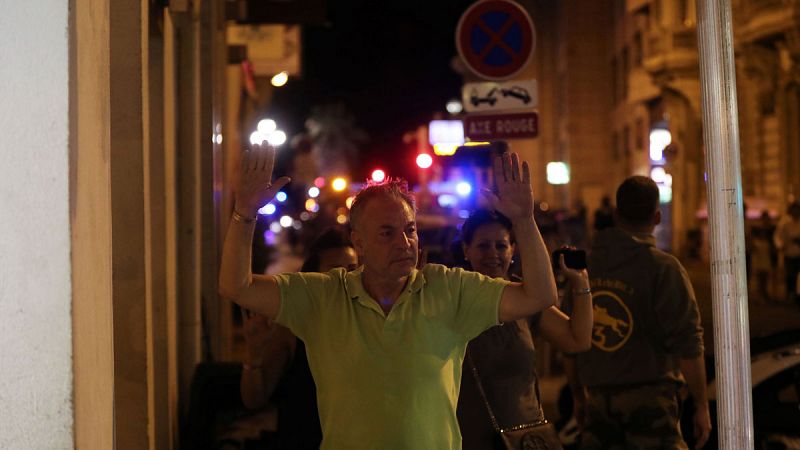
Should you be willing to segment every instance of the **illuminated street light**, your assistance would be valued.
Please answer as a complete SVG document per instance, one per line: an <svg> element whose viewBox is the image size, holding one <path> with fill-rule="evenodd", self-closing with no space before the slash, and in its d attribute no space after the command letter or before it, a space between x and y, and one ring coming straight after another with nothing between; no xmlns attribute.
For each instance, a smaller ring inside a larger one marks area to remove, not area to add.
<svg viewBox="0 0 800 450"><path fill-rule="evenodd" d="M251 145L260 145L265 141L267 140L267 136L264 134L258 131L254 131L250 136L249 140L250 140Z"/></svg>
<svg viewBox="0 0 800 450"><path fill-rule="evenodd" d="M348 209L350 209L355 198L356 197L352 196L346 199L345 204Z"/></svg>
<svg viewBox="0 0 800 450"><path fill-rule="evenodd" d="M340 214L339 216L338 214L336 220L338 224L343 225L347 222L347 216L345 215Z"/></svg>
<svg viewBox="0 0 800 450"><path fill-rule="evenodd" d="M312 199L307 199L305 203L305 209L310 212L314 212L312 213L318 212L319 208L319 205L316 200Z"/></svg>
<svg viewBox="0 0 800 450"><path fill-rule="evenodd" d="M280 218L280 224L283 228L287 228L293 225L293 221L292 217L285 215Z"/></svg>
<svg viewBox="0 0 800 450"><path fill-rule="evenodd" d="M267 136L268 141L272 146L277 147L284 144L287 139L287 135L281 130L277 130Z"/></svg>
<svg viewBox="0 0 800 450"><path fill-rule="evenodd" d="M276 131L277 129L277 124L274 120L270 119L263 119L258 122L257 127L258 132L262 133L263 135L267 136Z"/></svg>
<svg viewBox="0 0 800 450"><path fill-rule="evenodd" d="M661 161L663 158L663 151L671 142L671 134L668 129L659 128L651 130L649 138L650 139L649 150L649 156L652 161Z"/></svg>
<svg viewBox="0 0 800 450"><path fill-rule="evenodd" d="M320 193L320 189L315 186L314 186L308 189L308 196L312 198L314 198L318 197Z"/></svg>
<svg viewBox="0 0 800 450"><path fill-rule="evenodd" d="M347 186L347 183L345 179L340 177L338 177L333 180L331 185L334 190L335 191L340 192L345 190Z"/></svg>
<svg viewBox="0 0 800 450"><path fill-rule="evenodd" d="M447 102L446 106L446 110L451 114L457 114L463 111L463 107L462 103L458 100L456 99L452 99Z"/></svg>
<svg viewBox="0 0 800 450"><path fill-rule="evenodd" d="M432 165L433 161L432 156L426 153L422 153L418 155L416 159L416 163L420 168L425 169L429 168Z"/></svg>
<svg viewBox="0 0 800 450"><path fill-rule="evenodd" d="M650 176L653 180L654 181L659 184L663 184L665 182L666 178L666 173L663 167L653 167L651 170Z"/></svg>
<svg viewBox="0 0 800 450"><path fill-rule="evenodd" d="M276 195L275 197L278 202L282 202L281 203L286 201L288 197L286 193L282 191L279 191Z"/></svg>
<svg viewBox="0 0 800 450"><path fill-rule="evenodd" d="M287 83L288 79L288 74L286 71L282 71L271 78L271 84L276 87L281 87L285 85Z"/></svg>
<svg viewBox="0 0 800 450"><path fill-rule="evenodd" d="M281 231L282 227L282 225L278 222L277 221L271 223L269 229L274 233L278 233Z"/></svg>

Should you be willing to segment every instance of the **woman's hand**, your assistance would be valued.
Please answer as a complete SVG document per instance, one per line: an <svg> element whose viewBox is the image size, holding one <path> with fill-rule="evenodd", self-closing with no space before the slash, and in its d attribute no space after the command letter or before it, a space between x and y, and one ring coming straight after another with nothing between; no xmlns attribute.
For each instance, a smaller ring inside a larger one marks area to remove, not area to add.
<svg viewBox="0 0 800 450"><path fill-rule="evenodd" d="M531 184L530 172L527 162L520 163L519 156L515 153L495 157L493 170L497 193L485 192L493 208L498 212L502 214L512 221L516 219L532 219L534 211L534 202Z"/></svg>
<svg viewBox="0 0 800 450"><path fill-rule="evenodd" d="M255 144L251 150L242 152L242 162L235 187L235 209L238 214L247 217L255 217L259 209L274 198L278 191L291 181L289 177L282 177L271 183L274 166L275 148L267 143L261 145Z"/></svg>
<svg viewBox="0 0 800 450"><path fill-rule="evenodd" d="M590 287L588 273L586 269L582 269L578 270L570 268L566 266L564 253L559 255L559 265L562 273L566 279L569 290L569 294L572 295L576 290L579 291L591 288Z"/></svg>

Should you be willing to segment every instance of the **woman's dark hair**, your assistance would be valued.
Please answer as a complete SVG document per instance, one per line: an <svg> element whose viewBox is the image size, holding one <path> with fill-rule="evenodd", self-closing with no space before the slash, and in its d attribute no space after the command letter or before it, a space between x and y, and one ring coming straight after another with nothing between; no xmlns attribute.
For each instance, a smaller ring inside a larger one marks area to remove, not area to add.
<svg viewBox="0 0 800 450"><path fill-rule="evenodd" d="M308 249L306 253L307 256L300 270L302 272L315 272L319 271L320 265L320 254L326 250L343 248L348 247L352 247L347 231L341 228L329 228L320 234Z"/></svg>
<svg viewBox="0 0 800 450"><path fill-rule="evenodd" d="M511 243L515 242L512 223L509 219L500 213L492 210L482 209L477 209L467 218L462 226L461 233L461 241L467 245L471 244L477 229L484 225L497 223L504 227L508 231Z"/></svg>

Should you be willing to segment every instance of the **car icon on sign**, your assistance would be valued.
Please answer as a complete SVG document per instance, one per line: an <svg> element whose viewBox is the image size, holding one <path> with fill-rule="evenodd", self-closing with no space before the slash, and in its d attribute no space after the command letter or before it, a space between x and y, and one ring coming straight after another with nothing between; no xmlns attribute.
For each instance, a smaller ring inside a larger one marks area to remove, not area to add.
<svg viewBox="0 0 800 450"><path fill-rule="evenodd" d="M524 104L528 104L531 100L531 98L527 90L521 87L517 86L513 86L508 89L502 89L501 93L505 97L513 97L521 100Z"/></svg>
<svg viewBox="0 0 800 450"><path fill-rule="evenodd" d="M495 96L497 89L498 88L494 88L489 91L485 97L480 97L478 92L474 88L471 92L470 101L472 105L476 107L482 103L486 103L490 105L490 106L494 106L498 99Z"/></svg>

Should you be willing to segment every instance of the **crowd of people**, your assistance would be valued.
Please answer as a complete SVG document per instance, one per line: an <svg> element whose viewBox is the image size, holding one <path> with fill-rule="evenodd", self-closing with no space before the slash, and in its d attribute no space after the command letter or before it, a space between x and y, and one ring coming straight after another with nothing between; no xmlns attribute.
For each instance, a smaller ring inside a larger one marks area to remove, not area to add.
<svg viewBox="0 0 800 450"><path fill-rule="evenodd" d="M259 409L272 401L278 405L278 448L369 449L486 449L559 448L556 432L544 417L536 372L534 338L539 336L567 355L582 436L582 448L649 448L654 441L662 448L687 448L677 421L682 386L687 385L695 406L693 442L701 449L710 432L700 318L690 282L678 260L654 247L652 232L660 220L657 185L647 177L631 177L617 191L617 207L604 220L613 222L595 240L587 266L568 266L563 254L553 264L537 223L528 165L513 153L496 158L493 169L496 189L486 194L490 208L473 211L460 230L460 246L466 268L427 263L420 255L414 198L403 183L393 179L368 185L355 197L350 210L350 234L336 229L325 232L310 248L302 271L267 276L252 272L252 243L258 209L288 182L287 178L272 179L274 149L257 145L246 156L235 191L235 207L224 242L219 293L243 307L247 354L241 377L241 395L246 406ZM520 259L521 278L509 272L515 256ZM560 299L555 279L565 280Z"/></svg>

